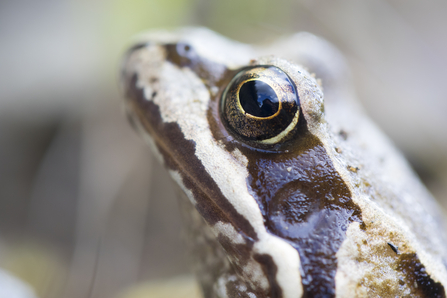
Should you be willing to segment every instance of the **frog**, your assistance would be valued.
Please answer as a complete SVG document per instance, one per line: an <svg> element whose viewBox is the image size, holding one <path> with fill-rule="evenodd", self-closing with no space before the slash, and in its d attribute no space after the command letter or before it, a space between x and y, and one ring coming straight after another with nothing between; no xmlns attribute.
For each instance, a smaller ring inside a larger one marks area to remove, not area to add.
<svg viewBox="0 0 447 298"><path fill-rule="evenodd" d="M122 86L127 113L132 124L166 168L179 190L180 204L188 232L188 243L193 255L193 265L205 298L243 298L356 297L445 297L447 274L446 224L442 210L394 145L368 117L357 99L350 72L344 57L332 44L307 32L282 37L268 45L250 45L231 40L205 28L182 28L175 30L156 30L140 35L125 55L121 73Z"/></svg>

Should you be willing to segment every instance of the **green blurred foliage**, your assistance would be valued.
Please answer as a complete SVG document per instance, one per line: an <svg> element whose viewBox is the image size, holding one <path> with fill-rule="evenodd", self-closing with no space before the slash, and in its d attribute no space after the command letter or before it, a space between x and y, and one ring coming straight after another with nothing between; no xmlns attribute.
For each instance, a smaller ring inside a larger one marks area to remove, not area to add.
<svg viewBox="0 0 447 298"><path fill-rule="evenodd" d="M293 25L299 16L296 11L297 2L286 0L274 1L260 0L137 0L113 0L104 5L104 26L103 35L108 51L114 58L124 51L131 37L138 33L149 29L160 28L172 28L184 26L204 26L231 38L248 42L261 42L281 34L293 32Z"/></svg>
<svg viewBox="0 0 447 298"><path fill-rule="evenodd" d="M187 276L181 276L163 280L156 280L149 282L136 284L122 293L118 295L118 298L173 298L171 297L180 298L199 298L203 297L199 286L196 279L191 275Z"/></svg>
<svg viewBox="0 0 447 298"><path fill-rule="evenodd" d="M292 1L284 0L277 1L259 0L245 0L241 1L235 0L228 0L224 1L202 1L203 6L197 9L204 12L199 17L201 24L206 26L231 38L242 40L245 42L255 42L262 38L280 33L289 32L293 19L290 8Z"/></svg>
<svg viewBox="0 0 447 298"><path fill-rule="evenodd" d="M191 9L194 5L194 0L112 0L108 10L109 14L109 22L107 23L110 36L114 37L119 41L147 28L182 26L187 20Z"/></svg>
<svg viewBox="0 0 447 298"><path fill-rule="evenodd" d="M1 263L2 267L32 287L38 297L52 298L60 297L64 286L67 274L66 264L55 250L48 246L43 246L39 244L30 242L24 242L7 248L3 252L5 256Z"/></svg>

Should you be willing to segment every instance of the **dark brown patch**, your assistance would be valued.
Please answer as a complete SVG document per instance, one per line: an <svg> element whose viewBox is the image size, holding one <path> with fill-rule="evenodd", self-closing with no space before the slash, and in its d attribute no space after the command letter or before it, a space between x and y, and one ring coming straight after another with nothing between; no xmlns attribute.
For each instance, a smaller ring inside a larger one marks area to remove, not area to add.
<svg viewBox="0 0 447 298"><path fill-rule="evenodd" d="M343 140L347 140L348 136L348 133L346 131L342 130L341 130L340 129L339 134L342 138Z"/></svg>
<svg viewBox="0 0 447 298"><path fill-rule="evenodd" d="M352 172L357 173L359 169L358 167L348 166L347 165L347 169Z"/></svg>
<svg viewBox="0 0 447 298"><path fill-rule="evenodd" d="M276 281L277 268L271 256L267 255L262 255L256 254L253 259L259 263L265 275L268 278L270 289L266 291L261 290L261 286L254 287L250 286L250 283L240 280L227 283L226 287L227 289L227 293L234 293L228 296L231 297L245 297L246 292L250 292L261 298L265 297L274 298L282 298L282 292ZM219 242L226 252L227 256L232 264L234 272L240 276L247 275L243 272L243 268L248 265L248 261L252 258L252 252L251 248L244 244L234 244L232 240L220 234L218 237ZM241 290L245 287L246 291L245 291Z"/></svg>
<svg viewBox="0 0 447 298"><path fill-rule="evenodd" d="M308 144L301 146L301 150L280 155L264 154L256 154L256 158L250 158L250 174L249 183L253 193L262 209L266 224L270 232L287 240L299 251L303 273L302 279L305 297L335 297L335 276L337 268L337 261L336 254L346 236L347 227L352 221L362 222L360 208L352 202L350 191L334 167L323 146L315 138L309 137ZM291 172L286 171L287 167L293 167Z"/></svg>
<svg viewBox="0 0 447 298"><path fill-rule="evenodd" d="M177 43L171 44L164 45L167 53L167 60L176 65L180 67L186 67L190 69L196 73L203 81L208 87L212 87L218 85L220 80L225 76L225 73L229 71L224 65L212 62L199 56L198 55L193 47L185 43Z"/></svg>
<svg viewBox="0 0 447 298"><path fill-rule="evenodd" d="M229 238L220 234L218 237L218 239L222 246L225 250L230 260L230 261L235 262L233 261L237 260L241 263L239 263L240 267L244 267L248 261L251 257L251 247L247 247L247 245L245 244L235 244L233 243L233 239L227 239ZM241 268L236 269L240 271Z"/></svg>
<svg viewBox="0 0 447 298"><path fill-rule="evenodd" d="M388 242L389 243L387 243L392 250L397 254L399 254L398 249L398 247L393 244Z"/></svg>
<svg viewBox="0 0 447 298"><path fill-rule="evenodd" d="M404 254L400 255L399 260L399 266L395 269L401 272L406 276L406 282L411 289L411 292L414 297L441 298L446 298L444 286L438 282L436 282L428 275L424 266L420 261L416 253L412 253L410 254Z"/></svg>
<svg viewBox="0 0 447 298"><path fill-rule="evenodd" d="M148 133L150 133L163 157L167 167L180 172L185 186L192 191L197 202L196 208L199 212L210 225L213 225L219 221L226 222L231 224L248 239L257 240L257 236L253 228L247 220L237 212L234 208L227 200L215 182L207 172L202 164L195 154L195 142L185 139L177 123L164 123L161 118L160 114L159 107L151 101L145 99L143 90L136 87L137 75L133 75L131 82L128 86L127 95L131 99L130 104L134 106L133 110L135 114Z"/></svg>
<svg viewBox="0 0 447 298"><path fill-rule="evenodd" d="M266 254L255 254L254 258L261 266L264 273L267 277L270 285L270 293L269 298L281 298L282 296L282 290L281 288L276 281L277 267L271 256Z"/></svg>

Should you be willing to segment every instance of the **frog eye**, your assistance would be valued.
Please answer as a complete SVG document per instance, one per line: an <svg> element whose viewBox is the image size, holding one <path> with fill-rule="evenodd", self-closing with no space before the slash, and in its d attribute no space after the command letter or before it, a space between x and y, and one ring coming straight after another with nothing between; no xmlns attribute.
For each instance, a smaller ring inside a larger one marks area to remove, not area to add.
<svg viewBox="0 0 447 298"><path fill-rule="evenodd" d="M289 139L297 125L299 116L299 98L294 84L285 72L275 66L256 66L249 68L244 68L235 75L228 85L223 93L221 101L221 116L226 127L235 138L250 144L258 144L262 146L266 146L281 143Z"/></svg>

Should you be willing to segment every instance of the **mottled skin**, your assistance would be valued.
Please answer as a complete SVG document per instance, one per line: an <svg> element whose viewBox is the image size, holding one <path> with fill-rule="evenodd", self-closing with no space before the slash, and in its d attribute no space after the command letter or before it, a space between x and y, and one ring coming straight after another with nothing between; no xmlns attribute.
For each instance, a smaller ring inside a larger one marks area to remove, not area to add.
<svg viewBox="0 0 447 298"><path fill-rule="evenodd" d="M444 297L447 280L447 259L445 227L439 208L398 152L364 114L356 102L343 59L327 42L305 33L295 35L264 48L253 48L227 40L205 29L186 29L173 32L154 32L142 37L140 43L128 52L123 69L123 78L127 107L135 125L167 168L184 193L182 204L191 234L190 240L196 251L196 269L206 297L423 297ZM299 98L299 117L296 125L285 138L275 139L275 144L258 144L228 129L228 120L221 110L222 95L234 76L247 66L274 66L289 76Z"/></svg>

